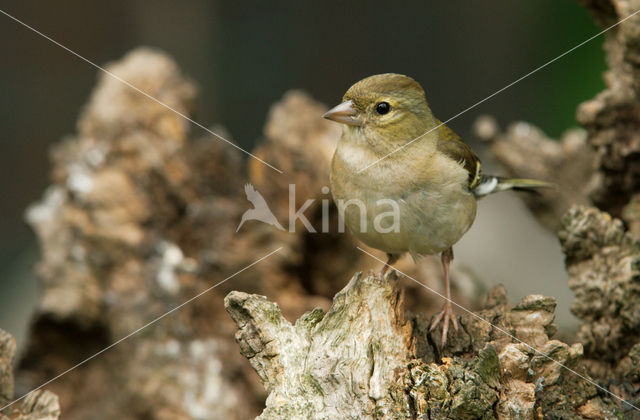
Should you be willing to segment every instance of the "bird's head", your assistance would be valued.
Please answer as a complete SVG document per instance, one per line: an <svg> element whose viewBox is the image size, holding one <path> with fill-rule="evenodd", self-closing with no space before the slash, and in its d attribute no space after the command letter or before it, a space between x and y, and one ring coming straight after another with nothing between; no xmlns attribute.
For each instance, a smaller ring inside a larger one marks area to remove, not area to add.
<svg viewBox="0 0 640 420"><path fill-rule="evenodd" d="M410 77L398 74L389 73L371 76L360 81L350 87L344 95L342 103L325 113L322 117L344 124L344 132L357 136L361 135L371 146L380 151L400 146L421 135L436 125L435 120L426 100L425 94L420 84Z"/></svg>

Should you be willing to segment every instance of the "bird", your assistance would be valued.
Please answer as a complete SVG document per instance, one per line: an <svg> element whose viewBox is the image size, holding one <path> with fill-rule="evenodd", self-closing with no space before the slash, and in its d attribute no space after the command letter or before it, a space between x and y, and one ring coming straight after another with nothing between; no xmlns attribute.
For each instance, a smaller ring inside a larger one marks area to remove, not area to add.
<svg viewBox="0 0 640 420"><path fill-rule="evenodd" d="M421 256L439 254L443 268L446 292L446 299L441 311L433 318L429 331L434 331L442 323L441 347L445 347L450 324L458 331L458 323L452 308L449 267L453 258L453 246L470 228L476 217L477 200L498 191L511 190L533 191L538 188L553 187L552 183L536 180L507 178L483 174L480 160L468 145L451 129L434 116L429 106L422 86L412 78L401 74L388 73L371 76L357 82L347 90L341 103L325 113L322 117L342 124L342 132L331 162L330 176L331 194L346 225L356 238L368 246L387 253L387 261L380 271L381 277L404 254L409 253L415 261ZM387 217L387 226L380 225L383 217Z"/></svg>
<svg viewBox="0 0 640 420"><path fill-rule="evenodd" d="M246 183L244 188L247 199L253 204L254 208L246 211L242 215L241 220L236 230L237 233L246 220L257 220L268 224L274 226L280 230L285 230L278 221L273 213L270 209L262 195L254 188L252 184Z"/></svg>

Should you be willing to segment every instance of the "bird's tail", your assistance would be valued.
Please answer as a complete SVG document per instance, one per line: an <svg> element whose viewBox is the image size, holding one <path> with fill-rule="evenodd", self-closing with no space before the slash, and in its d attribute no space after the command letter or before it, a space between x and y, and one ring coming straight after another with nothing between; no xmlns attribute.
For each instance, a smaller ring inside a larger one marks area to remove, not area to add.
<svg viewBox="0 0 640 420"><path fill-rule="evenodd" d="M512 190L530 192L537 192L537 189L542 188L557 188L557 185L552 183L538 180L513 178L506 178L495 176L483 175L481 181L473 190L474 195L479 198L497 192L507 190Z"/></svg>

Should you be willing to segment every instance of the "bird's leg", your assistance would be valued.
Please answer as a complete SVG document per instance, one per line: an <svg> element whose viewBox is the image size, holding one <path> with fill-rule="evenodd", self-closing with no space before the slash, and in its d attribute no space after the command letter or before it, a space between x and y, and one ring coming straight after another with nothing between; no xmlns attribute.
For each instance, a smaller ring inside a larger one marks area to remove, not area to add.
<svg viewBox="0 0 640 420"><path fill-rule="evenodd" d="M399 259L399 256L387 253L387 261L379 273L381 277L385 277L384 276L386 272L389 268L393 264Z"/></svg>
<svg viewBox="0 0 640 420"><path fill-rule="evenodd" d="M452 247L442 252L441 259L442 262L446 286L446 300L441 311L433 321L430 327L430 331L433 331L441 321L443 322L441 346L444 347L446 343L449 326L449 322L452 323L456 331L458 330L458 323L452 308L451 299L449 271L450 264L453 258L453 254Z"/></svg>

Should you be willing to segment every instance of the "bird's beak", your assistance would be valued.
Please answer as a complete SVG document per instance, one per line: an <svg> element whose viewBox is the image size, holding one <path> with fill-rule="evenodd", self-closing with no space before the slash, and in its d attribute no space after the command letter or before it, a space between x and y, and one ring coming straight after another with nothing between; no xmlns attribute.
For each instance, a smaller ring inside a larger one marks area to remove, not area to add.
<svg viewBox="0 0 640 420"><path fill-rule="evenodd" d="M326 112L322 117L336 122L345 124L350 125L358 126L362 125L362 120L358 118L358 114L351 100L348 100L338 105Z"/></svg>

